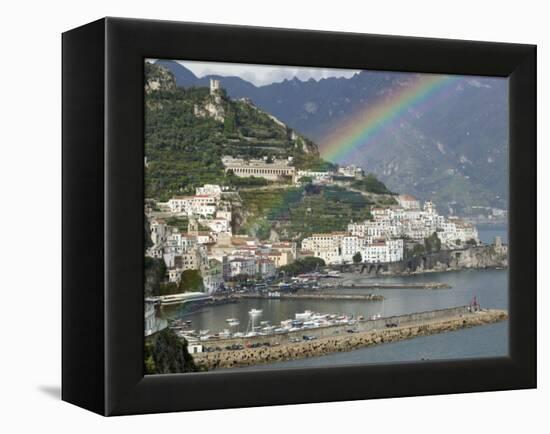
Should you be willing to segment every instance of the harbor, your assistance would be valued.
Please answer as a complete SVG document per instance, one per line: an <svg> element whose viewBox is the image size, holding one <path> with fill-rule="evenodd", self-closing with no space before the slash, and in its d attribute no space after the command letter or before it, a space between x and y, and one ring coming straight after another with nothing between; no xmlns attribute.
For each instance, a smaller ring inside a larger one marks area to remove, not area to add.
<svg viewBox="0 0 550 434"><path fill-rule="evenodd" d="M370 319L378 315L387 318L418 312L437 311L453 306L466 306L475 297L484 308L507 311L508 306L506 293L500 290L507 285L508 277L506 270L468 270L457 272L449 272L403 277L366 278L356 275L343 275L341 280L347 286L337 289L323 289L312 292L360 295L372 294L384 296L382 301L334 299L268 298L240 298L231 303L207 304L193 309L191 305L167 306L162 309L163 318L170 320L177 319L189 321L189 329L194 329L197 334L202 330L210 330L207 334L214 335L227 329L232 333L243 333L234 341L217 339L198 341L205 351L202 355L192 354L196 359L222 351L228 346L245 349L247 342L243 342L249 319L249 311L253 309L262 310L262 316L257 318L256 327L263 321L268 321L273 326L280 326L280 322L295 318L295 314L307 312L344 315L360 324L369 323ZM434 357L435 348L429 346L418 352L414 340L402 340L397 347L381 345L354 347L349 351L304 357L295 361L272 358L260 366L276 368L280 366L304 367L311 366L329 366L337 359L339 364L369 359L369 354L383 353L384 357L396 361L409 357L428 358ZM476 327L475 339L462 340L466 329L458 328L445 339L439 340L437 350L446 358L475 357L484 353L493 330L499 330L498 338L490 339L494 356L505 356L508 352L507 335L508 323L505 319L494 326ZM267 336L262 335L250 343L266 350L265 342L275 349L291 344L290 339L305 341L302 337L331 331L321 328L292 332L285 337L280 335ZM349 324L340 326L340 336L355 337L358 333L346 332L347 329L357 327ZM453 288L437 290L429 289L429 282L439 282ZM379 284L379 289L358 289L362 284ZM322 336L310 342L320 342ZM237 320L230 325L228 319ZM457 339L461 345L453 344ZM358 320L362 316L364 321Z"/></svg>
<svg viewBox="0 0 550 434"><path fill-rule="evenodd" d="M218 342L216 346L212 343L204 347L208 350L193 355L195 362L209 370L241 367L321 356L333 353L350 351L370 346L410 339L417 337L447 332L505 321L508 317L507 311L499 309L483 309L471 306L462 306L453 308L409 314L400 316L359 321L351 328L347 325L335 325L309 330L306 336L302 331L290 332L285 336L253 336L247 338L229 339Z"/></svg>

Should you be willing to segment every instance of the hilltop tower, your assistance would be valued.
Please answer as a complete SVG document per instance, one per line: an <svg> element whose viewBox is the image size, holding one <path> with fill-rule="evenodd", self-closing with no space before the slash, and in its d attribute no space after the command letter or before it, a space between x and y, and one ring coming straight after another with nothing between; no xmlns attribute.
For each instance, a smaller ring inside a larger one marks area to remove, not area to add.
<svg viewBox="0 0 550 434"><path fill-rule="evenodd" d="M211 79L210 80L210 95L211 95L215 96L221 88L220 82L219 80Z"/></svg>

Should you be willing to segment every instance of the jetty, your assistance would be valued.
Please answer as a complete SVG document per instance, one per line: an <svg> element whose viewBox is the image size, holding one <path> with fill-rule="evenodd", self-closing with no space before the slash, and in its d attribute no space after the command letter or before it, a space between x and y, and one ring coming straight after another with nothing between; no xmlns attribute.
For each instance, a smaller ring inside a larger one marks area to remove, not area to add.
<svg viewBox="0 0 550 434"><path fill-rule="evenodd" d="M384 296L377 294L330 294L322 292L287 293L278 292L272 293L251 293L235 294L231 297L245 299L269 299L302 300L337 300L360 301L384 301Z"/></svg>
<svg viewBox="0 0 550 434"><path fill-rule="evenodd" d="M232 368L325 355L336 352L349 351L365 347L446 332L504 321L509 317L505 310L475 308L471 306L461 306L452 308L408 314L358 322L355 326L331 326L280 335L259 336L204 343L205 352L193 354L195 363L209 370Z"/></svg>

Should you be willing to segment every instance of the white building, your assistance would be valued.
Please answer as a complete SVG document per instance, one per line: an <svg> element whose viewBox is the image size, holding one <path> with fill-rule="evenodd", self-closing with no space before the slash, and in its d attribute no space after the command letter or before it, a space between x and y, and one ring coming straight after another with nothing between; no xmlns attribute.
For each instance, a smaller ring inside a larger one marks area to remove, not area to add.
<svg viewBox="0 0 550 434"><path fill-rule="evenodd" d="M398 203L402 208L407 209L419 209L420 207L420 202L414 197L410 195L406 194L402 195L398 195L396 199Z"/></svg>
<svg viewBox="0 0 550 434"><path fill-rule="evenodd" d="M314 256L321 258L328 264L342 263L342 239L349 234L346 232L334 232L330 233L321 233L313 234L309 237L302 239L301 250L312 251Z"/></svg>
<svg viewBox="0 0 550 434"><path fill-rule="evenodd" d="M313 181L320 182L326 182L332 180L333 172L320 171L302 170L298 170L296 173L296 183L303 177L307 177L312 178Z"/></svg>
<svg viewBox="0 0 550 434"><path fill-rule="evenodd" d="M230 170L238 177L260 177L268 180L275 181L283 177L290 177L295 178L296 170L291 164L291 160L275 159L270 162L266 159L262 160L253 159L247 160L236 158L229 156L223 156L222 161L226 172Z"/></svg>
<svg viewBox="0 0 550 434"><path fill-rule="evenodd" d="M211 195L196 195L194 196L175 196L168 201L168 205L172 213L183 214L190 216L194 215L211 216L215 214L217 209L218 197Z"/></svg>
<svg viewBox="0 0 550 434"><path fill-rule="evenodd" d="M224 267L224 278L228 278L233 277L240 275L244 275L253 276L256 274L256 266L254 257L246 258L242 257L238 258L229 259L227 263L228 267Z"/></svg>
<svg viewBox="0 0 550 434"><path fill-rule="evenodd" d="M364 172L362 168L354 165L349 165L347 166L338 168L338 174L342 176L351 177L360 177L364 175Z"/></svg>
<svg viewBox="0 0 550 434"><path fill-rule="evenodd" d="M256 262L256 273L261 275L263 278L267 278L272 277L276 274L276 270L275 265L273 261L269 259L259 258Z"/></svg>
<svg viewBox="0 0 550 434"><path fill-rule="evenodd" d="M210 196L214 197L218 199L220 198L222 193L222 189L221 186L213 184L206 184L201 187L197 187L196 190L196 195L199 196Z"/></svg>
<svg viewBox="0 0 550 434"><path fill-rule="evenodd" d="M210 219L198 220L201 224L208 227L212 232L218 233L225 232L231 234L232 230L231 229L231 224L228 220L220 218L213 218L215 219Z"/></svg>
<svg viewBox="0 0 550 434"><path fill-rule="evenodd" d="M150 222L150 233L151 239L154 245L159 245L163 244L166 240L167 230L166 222L162 219L152 219Z"/></svg>

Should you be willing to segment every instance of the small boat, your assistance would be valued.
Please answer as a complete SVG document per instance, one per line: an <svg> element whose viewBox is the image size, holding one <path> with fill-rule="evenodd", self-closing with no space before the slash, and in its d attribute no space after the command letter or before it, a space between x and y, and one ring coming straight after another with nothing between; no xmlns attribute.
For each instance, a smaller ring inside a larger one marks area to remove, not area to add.
<svg viewBox="0 0 550 434"><path fill-rule="evenodd" d="M377 314L376 314L370 317L372 318L369 319L373 320L377 320L381 318L381 314L379 313Z"/></svg>
<svg viewBox="0 0 550 434"><path fill-rule="evenodd" d="M304 311L306 312L300 313L296 313L295 315L295 319L298 320L305 320L309 319L312 315L312 311L308 310Z"/></svg>
<svg viewBox="0 0 550 434"><path fill-rule="evenodd" d="M223 339L227 339L231 338L231 333L228 329L224 329L223 331L218 333L219 338Z"/></svg>
<svg viewBox="0 0 550 434"><path fill-rule="evenodd" d="M199 333L200 336L204 336L208 334L211 331L207 329L205 330L200 330Z"/></svg>
<svg viewBox="0 0 550 434"><path fill-rule="evenodd" d="M238 321L238 319L234 318L227 318L226 321L227 322L229 323L232 322Z"/></svg>
<svg viewBox="0 0 550 434"><path fill-rule="evenodd" d="M235 319L235 320L228 322L228 325L231 326L238 326L240 323L240 321Z"/></svg>
<svg viewBox="0 0 550 434"><path fill-rule="evenodd" d="M263 311L260 309L251 309L248 313L253 316L257 316L262 314Z"/></svg>

